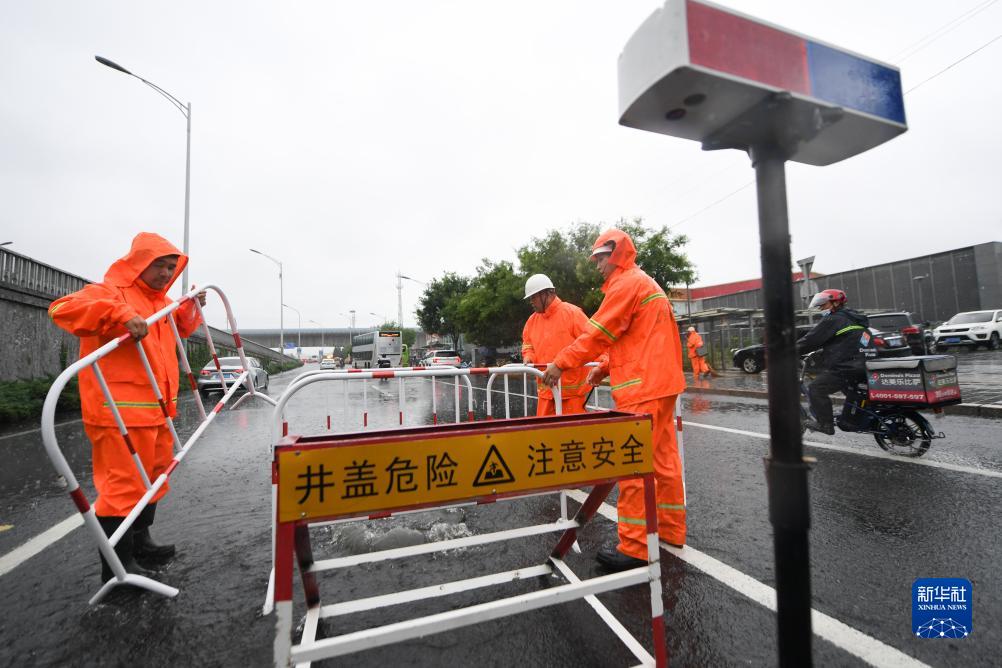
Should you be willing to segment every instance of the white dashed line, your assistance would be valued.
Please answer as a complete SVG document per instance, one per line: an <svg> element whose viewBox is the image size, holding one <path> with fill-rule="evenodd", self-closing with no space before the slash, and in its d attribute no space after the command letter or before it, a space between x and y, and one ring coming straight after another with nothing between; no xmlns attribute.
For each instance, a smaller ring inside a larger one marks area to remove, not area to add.
<svg viewBox="0 0 1002 668"><path fill-rule="evenodd" d="M0 576L4 575L62 538L83 524L82 516L78 513L74 514L62 521L8 553L0 557Z"/></svg>
<svg viewBox="0 0 1002 668"><path fill-rule="evenodd" d="M864 450L831 444L804 440L804 445L843 453L888 460L898 463L912 464L937 468L990 477L1002 478L1002 472L930 460L892 455L878 450ZM769 434L693 422L684 421L684 425L737 434L763 439L770 439Z"/></svg>
<svg viewBox="0 0 1002 668"><path fill-rule="evenodd" d="M883 667L928 667L927 665L880 641L857 630L818 610L812 609L812 627L815 634L839 648L874 666ZM661 542L662 549L771 611L776 612L776 590L720 561L690 546L675 548ZM615 523L617 519L616 509L607 503L603 503L597 513ZM578 490L570 490L567 495L582 504L588 495Z"/></svg>

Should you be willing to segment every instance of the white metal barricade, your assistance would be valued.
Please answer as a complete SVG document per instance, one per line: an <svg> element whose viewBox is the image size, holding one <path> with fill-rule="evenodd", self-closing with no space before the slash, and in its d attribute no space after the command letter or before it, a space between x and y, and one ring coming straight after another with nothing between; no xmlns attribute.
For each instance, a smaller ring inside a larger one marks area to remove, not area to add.
<svg viewBox="0 0 1002 668"><path fill-rule="evenodd" d="M177 344L181 366L188 377L200 416L200 424L186 442L182 444L152 370L142 340L135 347L174 442L175 454L167 469L151 482L139 456L132 445L127 428L101 371L99 361L121 346L136 342L130 334L123 334L68 367L54 381L44 401L41 422L41 434L46 451L56 470L66 481L69 495L83 518L84 522L114 574L88 602L95 605L116 585L132 585L170 597L177 596L177 589L147 577L127 573L114 550L115 546L154 496L163 486L197 440L242 384L246 385L247 395L235 404L249 397L258 397L274 405L275 399L255 391L234 316L225 294L214 284L193 289L178 300L146 319L147 327L166 318L170 325ZM59 446L55 431L55 412L58 399L68 382L86 368L92 369L126 447L129 451L146 491L111 537L106 536ZM191 300L201 317L202 311L197 294L209 290L218 294L224 306L236 349L245 371L227 388L208 324L202 319L208 347L216 366L224 392L223 396L210 412L206 412L180 336L172 315L182 305Z"/></svg>
<svg viewBox="0 0 1002 668"><path fill-rule="evenodd" d="M363 386L362 429L369 429L368 412L368 397L365 380L397 378L399 391L399 425L404 425L404 407L405 403L404 380L410 378L430 380L433 405L433 424L439 424L436 394L437 379L452 378L454 382L454 423L461 423L461 400L459 378L464 381L467 391L466 421L473 422L475 418L473 395L475 388L470 380L470 376L488 376L488 386L495 376L522 375L542 376L542 371L531 367L514 366L496 368L406 367L383 369L312 370L301 374L291 382L279 399L275 411L275 429L269 447L288 434L288 423L285 412L286 407L292 396L304 388L317 383L338 381L342 382L344 402L347 415L348 395L348 383L359 382ZM274 563L272 565L262 614L268 614L273 610L274 594ZM274 519L277 506L277 479L272 475L272 545L274 554L277 525ZM562 412L559 387L554 393L555 409L558 415ZM566 495L561 493L562 517L566 519ZM488 416L490 416L490 390L488 389ZM331 428L330 416L327 415L327 428ZM574 543L574 549L579 552L580 548ZM343 432L353 431L346 428Z"/></svg>
<svg viewBox="0 0 1002 668"><path fill-rule="evenodd" d="M275 409L275 443L273 447L274 565L264 613L276 612L275 665L285 666L349 653L443 631L584 597L642 663L664 665L666 652L661 587L652 462L599 479L585 467L571 483L595 487L573 520L562 519L553 523L347 557L313 562L308 528L337 521L380 518L431 508L488 503L519 497L560 491L561 485L539 485L505 491L488 482L488 493L442 497L442 503L428 502L429 496L412 506L349 508L338 504L333 512L294 505L291 500L307 490L297 503L303 504L315 487L323 504L323 488L335 485L324 480L333 475L316 457L351 457L352 467L356 464L351 447L383 446L396 456L428 443L442 443L461 434L472 447L485 448L484 434L493 434L488 440L502 438L497 434L528 433L527 439L540 443L538 430L571 425L585 429L603 420L603 435L612 423L629 424L630 440L635 436L650 449L649 418L613 412L514 421L470 422L383 432L373 439L370 432L305 437L289 436L284 410L293 394L307 385L354 376L358 378L489 375L494 372L542 375L537 369L508 367L499 369L417 369L305 374L286 390ZM548 562L540 565L350 602L321 607L317 572L548 533L562 534ZM643 477L647 510L648 565L626 572L580 581L562 560L575 541L577 529L590 519L618 480L629 477ZM501 600L328 639L316 640L319 619L460 592L536 576L560 574L568 584ZM651 656L595 598L595 594L646 582L650 587L655 656ZM291 645L293 556L298 560L308 607L301 644ZM450 453L459 463L466 450L459 447ZM480 464L481 474L491 453ZM307 466L298 474L295 466Z"/></svg>

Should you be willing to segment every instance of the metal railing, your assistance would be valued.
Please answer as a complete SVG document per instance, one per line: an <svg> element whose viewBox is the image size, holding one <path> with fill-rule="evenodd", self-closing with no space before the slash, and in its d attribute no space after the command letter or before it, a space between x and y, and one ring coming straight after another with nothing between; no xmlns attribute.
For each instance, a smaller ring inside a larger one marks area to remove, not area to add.
<svg viewBox="0 0 1002 668"><path fill-rule="evenodd" d="M274 405L276 400L255 391L235 320L226 296L217 286L207 285L193 290L146 319L147 327L166 318L174 335L182 368L189 379L200 417L200 424L186 442L182 444L150 364L144 345L126 332L71 365L53 383L44 402L41 423L42 438L46 451L56 470L67 482L67 490L103 556L114 574L90 600L91 605L100 602L114 586L131 585L170 597L177 596L178 590L150 578L126 572L114 548L159 490L165 485L176 468L215 417L225 406L242 383L247 388L247 394L235 403L234 407L249 397L259 397ZM84 494L59 446L55 430L55 410L61 393L71 379L87 368L92 369L123 440L122 447L127 448L136 466L137 474L146 491L111 536L107 536L99 523L94 509ZM136 351L173 440L176 453L164 472L151 481L147 475L144 464L132 444L128 430L100 368L100 360L123 345L134 345ZM185 303L192 302L202 321L203 327L207 328L197 294L209 290L217 292L224 306L236 349L245 370L228 388L210 334L206 336L224 393L213 409L207 413L185 353L184 346L172 314Z"/></svg>
<svg viewBox="0 0 1002 668"><path fill-rule="evenodd" d="M81 289L91 281L6 249L0 247L0 285L54 299Z"/></svg>

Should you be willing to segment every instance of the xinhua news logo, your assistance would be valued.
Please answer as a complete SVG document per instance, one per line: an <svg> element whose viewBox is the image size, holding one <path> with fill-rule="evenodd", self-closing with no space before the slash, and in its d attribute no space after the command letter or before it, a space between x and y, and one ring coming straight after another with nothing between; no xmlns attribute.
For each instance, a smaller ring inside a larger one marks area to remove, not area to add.
<svg viewBox="0 0 1002 668"><path fill-rule="evenodd" d="M962 578L921 578L914 581L912 588L912 631L916 637L929 639L938 638L947 638L956 639L968 637L972 632L973 589L970 581Z"/></svg>

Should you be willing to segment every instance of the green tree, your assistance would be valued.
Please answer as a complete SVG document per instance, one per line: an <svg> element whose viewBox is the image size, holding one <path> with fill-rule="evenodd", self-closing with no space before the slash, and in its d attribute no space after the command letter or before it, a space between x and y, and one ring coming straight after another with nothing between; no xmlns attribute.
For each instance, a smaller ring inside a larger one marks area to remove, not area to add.
<svg viewBox="0 0 1002 668"><path fill-rule="evenodd" d="M470 279L450 272L428 284L420 300L420 305L415 312L419 323L425 332L448 335L454 347L458 347L461 330L459 323L459 309L460 301L470 287Z"/></svg>
<svg viewBox="0 0 1002 668"><path fill-rule="evenodd" d="M395 321L388 321L381 324L378 328L379 331L393 331L400 330L402 333L402 343L412 347L416 340L417 330L413 328L405 328L401 329L400 325Z"/></svg>
<svg viewBox="0 0 1002 668"><path fill-rule="evenodd" d="M580 306L588 313L593 313L601 302L602 296L599 290L602 282L601 277L589 261L591 246L599 234L599 225L590 223L579 223L564 231L552 230L541 238L533 238L529 244L517 250L517 254L524 281L528 276L538 273L546 274L553 282L561 299Z"/></svg>
<svg viewBox="0 0 1002 668"><path fill-rule="evenodd" d="M667 292L673 287L693 283L697 277L695 269L683 250L689 239L684 235L672 235L667 225L655 230L645 227L641 218L634 218L630 223L621 218L614 226L628 233L637 247L637 264Z"/></svg>
<svg viewBox="0 0 1002 668"><path fill-rule="evenodd" d="M532 309L523 298L524 278L516 273L511 262L503 261L496 263L484 258L469 288L460 300L458 312L460 326L469 339L478 344L496 347L513 345L520 341L523 326Z"/></svg>

